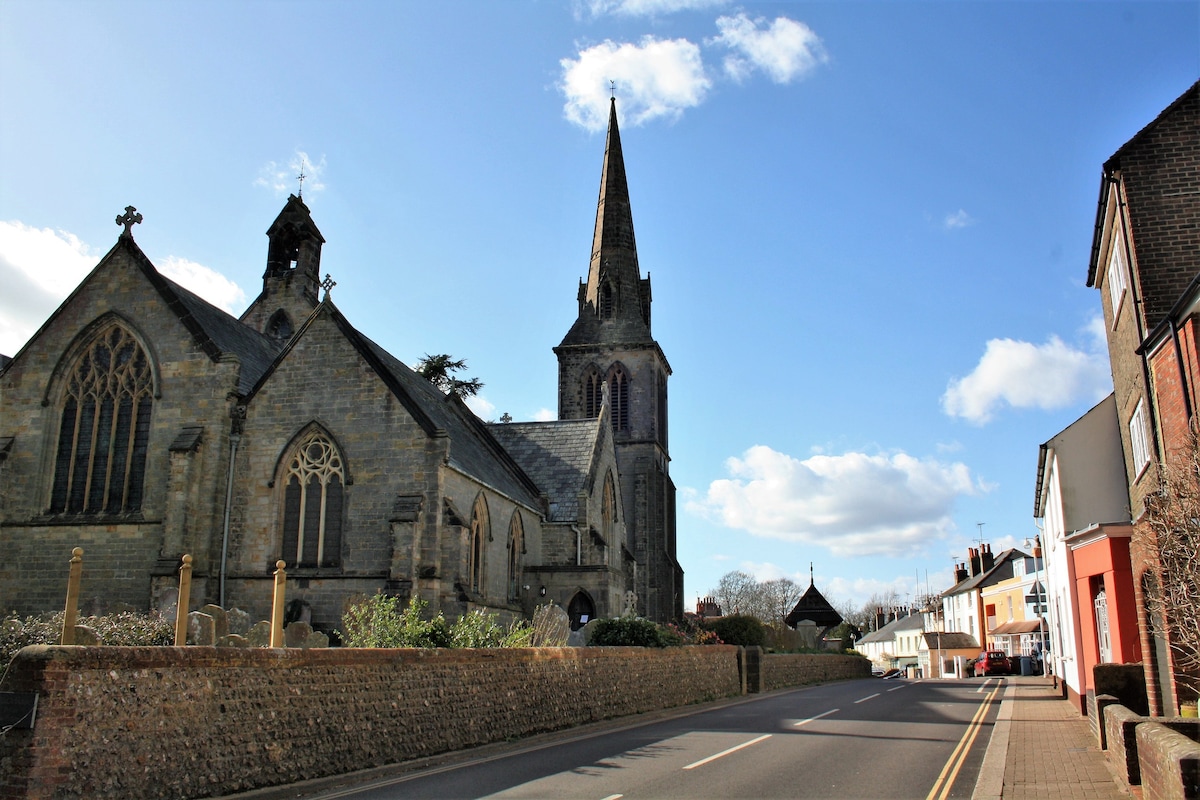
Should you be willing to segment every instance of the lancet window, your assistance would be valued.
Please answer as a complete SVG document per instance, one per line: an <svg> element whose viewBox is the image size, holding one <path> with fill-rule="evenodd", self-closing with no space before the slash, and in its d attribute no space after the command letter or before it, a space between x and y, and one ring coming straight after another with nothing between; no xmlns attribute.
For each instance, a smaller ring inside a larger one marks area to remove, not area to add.
<svg viewBox="0 0 1200 800"><path fill-rule="evenodd" d="M514 511L509 529L508 582L508 598L510 602L517 602L520 598L521 583L525 545L522 519L519 511Z"/></svg>
<svg viewBox="0 0 1200 800"><path fill-rule="evenodd" d="M312 431L303 437L288 460L284 477L282 557L289 567L332 567L340 564L345 494L345 472L343 459L336 445L322 431Z"/></svg>
<svg viewBox="0 0 1200 800"><path fill-rule="evenodd" d="M482 494L475 501L470 526L468 554L468 579L470 591L482 592L484 585L485 554L486 542L490 537L490 521L486 502Z"/></svg>

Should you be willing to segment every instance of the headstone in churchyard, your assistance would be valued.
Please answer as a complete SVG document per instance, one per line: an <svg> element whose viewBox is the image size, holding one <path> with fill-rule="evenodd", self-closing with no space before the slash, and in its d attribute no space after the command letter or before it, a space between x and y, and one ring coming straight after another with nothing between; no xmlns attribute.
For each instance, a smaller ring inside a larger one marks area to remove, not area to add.
<svg viewBox="0 0 1200 800"><path fill-rule="evenodd" d="M530 644L534 647L561 647L566 646L570 631L570 621L567 612L557 605L549 604L538 608L534 613L533 622L533 631Z"/></svg>
<svg viewBox="0 0 1200 800"><path fill-rule="evenodd" d="M579 632L583 634L583 644L586 646L595 630L599 622L599 618L594 618L581 628Z"/></svg>
<svg viewBox="0 0 1200 800"><path fill-rule="evenodd" d="M320 631L313 631L308 638L306 642L301 646L307 649L312 648L325 648L329 647L329 639L328 635Z"/></svg>
<svg viewBox="0 0 1200 800"><path fill-rule="evenodd" d="M170 620L174 620L177 612L178 589L175 587L169 587L162 592L157 601L156 607L164 618Z"/></svg>
<svg viewBox="0 0 1200 800"><path fill-rule="evenodd" d="M246 635L247 641L251 647L269 647L271 639L271 627L269 622L265 620L260 620L249 629Z"/></svg>
<svg viewBox="0 0 1200 800"><path fill-rule="evenodd" d="M250 647L248 639L242 635L234 634L230 634L218 638L216 644L219 647L225 647L246 648Z"/></svg>
<svg viewBox="0 0 1200 800"><path fill-rule="evenodd" d="M216 641L215 630L215 619L210 615L199 611L195 611L188 614L188 628L187 645L214 646Z"/></svg>
<svg viewBox="0 0 1200 800"><path fill-rule="evenodd" d="M637 615L637 595L634 591L630 590L625 592L624 597L624 602L622 616L631 617Z"/></svg>
<svg viewBox="0 0 1200 800"><path fill-rule="evenodd" d="M284 630L284 646L291 648L303 648L309 637L313 632L311 627L307 622L297 621L287 625Z"/></svg>
<svg viewBox="0 0 1200 800"><path fill-rule="evenodd" d="M212 604L208 604L199 609L201 612L210 615L214 620L214 630L215 638L219 638L227 635L230 633L226 611L220 606Z"/></svg>
<svg viewBox="0 0 1200 800"><path fill-rule="evenodd" d="M249 613L235 607L228 610L226 614L228 620L229 634L234 635L245 636L250 628L250 617Z"/></svg>
<svg viewBox="0 0 1200 800"><path fill-rule="evenodd" d="M569 632L566 646L575 648L586 646L586 638L583 628Z"/></svg>
<svg viewBox="0 0 1200 800"><path fill-rule="evenodd" d="M92 628L84 625L75 625L74 644L80 646L98 646L104 644L98 633Z"/></svg>

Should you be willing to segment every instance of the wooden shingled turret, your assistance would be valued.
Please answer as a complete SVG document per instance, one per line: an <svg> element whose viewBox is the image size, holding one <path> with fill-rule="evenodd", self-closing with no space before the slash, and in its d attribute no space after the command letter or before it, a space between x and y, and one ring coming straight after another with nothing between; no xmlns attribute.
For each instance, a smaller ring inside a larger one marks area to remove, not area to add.
<svg viewBox="0 0 1200 800"><path fill-rule="evenodd" d="M815 587L812 574L812 567L810 563L810 586L785 618L785 622L789 627L794 629L801 623L806 621L814 624L824 632L841 624L843 620L841 616Z"/></svg>

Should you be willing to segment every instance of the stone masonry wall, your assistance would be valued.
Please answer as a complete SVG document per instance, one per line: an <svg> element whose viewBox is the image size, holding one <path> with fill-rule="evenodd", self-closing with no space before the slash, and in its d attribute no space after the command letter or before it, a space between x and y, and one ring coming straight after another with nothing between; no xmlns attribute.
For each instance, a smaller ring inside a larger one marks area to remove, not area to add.
<svg viewBox="0 0 1200 800"><path fill-rule="evenodd" d="M770 691L807 684L864 678L870 678L870 663L868 659L855 656L843 657L828 655L780 654L764 654L762 658L762 677L763 691Z"/></svg>
<svg viewBox="0 0 1200 800"><path fill-rule="evenodd" d="M2 689L40 692L35 730L9 732L0 742L0 798L178 798L214 796L355 770L610 718L741 694L735 647L466 650L249 650L206 648L80 648L39 646L25 649L14 662Z"/></svg>

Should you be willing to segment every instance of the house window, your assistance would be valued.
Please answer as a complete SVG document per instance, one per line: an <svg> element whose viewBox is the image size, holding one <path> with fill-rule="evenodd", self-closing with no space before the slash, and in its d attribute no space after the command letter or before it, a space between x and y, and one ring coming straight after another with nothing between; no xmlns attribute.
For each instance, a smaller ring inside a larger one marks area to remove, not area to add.
<svg viewBox="0 0 1200 800"><path fill-rule="evenodd" d="M510 602L519 601L520 595L523 560L523 555L525 548L522 519L519 511L514 511L510 525L508 546L509 550L508 565L508 598Z"/></svg>
<svg viewBox="0 0 1200 800"><path fill-rule="evenodd" d="M50 513L95 514L124 514L139 511L141 506L153 395L153 375L146 353L129 332L115 323L105 328L78 359L68 379L63 405L50 504Z"/></svg>
<svg viewBox="0 0 1200 800"><path fill-rule="evenodd" d="M486 542L490 537L490 525L488 511L485 499L481 494L476 500L472 514L469 532L468 555L468 588L474 592L482 592L484 584L484 559Z"/></svg>
<svg viewBox="0 0 1200 800"><path fill-rule="evenodd" d="M618 367L612 372L609 382L610 389L609 397L611 405L612 423L613 429L617 431L624 431L629 429L629 382L624 370Z"/></svg>
<svg viewBox="0 0 1200 800"><path fill-rule="evenodd" d="M1127 290L1127 281L1122 239L1118 234L1113 240L1107 274L1107 278L1110 294L1114 329L1116 324L1123 300Z"/></svg>
<svg viewBox="0 0 1200 800"><path fill-rule="evenodd" d="M1150 461L1150 457L1144 401L1140 399L1129 422L1129 426L1131 445L1135 474L1140 474Z"/></svg>
<svg viewBox="0 0 1200 800"><path fill-rule="evenodd" d="M288 461L284 478L283 525L283 559L289 566L306 567L330 567L339 565L343 522L345 474L343 461L339 451L330 439L320 431L313 431L303 438Z"/></svg>

